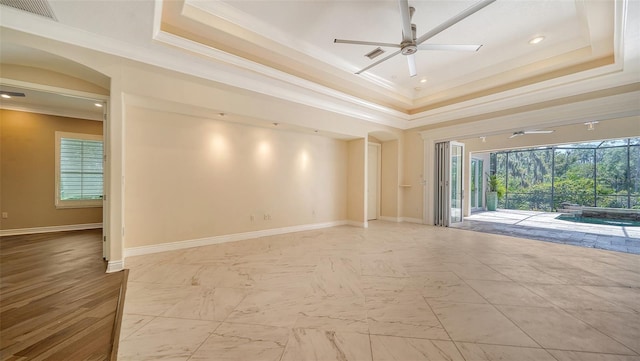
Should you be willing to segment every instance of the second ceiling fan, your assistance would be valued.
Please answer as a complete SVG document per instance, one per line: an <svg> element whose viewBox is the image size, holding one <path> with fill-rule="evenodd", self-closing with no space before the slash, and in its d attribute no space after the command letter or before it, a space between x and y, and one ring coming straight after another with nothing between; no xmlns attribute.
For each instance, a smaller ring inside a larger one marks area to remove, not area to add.
<svg viewBox="0 0 640 361"><path fill-rule="evenodd" d="M482 45L460 45L438 44L422 44L436 35L480 10L497 0L482 0L419 37L416 34L416 25L411 23L411 19L415 10L413 7L409 7L408 0L398 0L399 4L402 23L402 40L400 44L338 39L334 39L334 43L339 43L361 45L368 45L399 48L399 50L383 58L356 72L357 75L378 65L383 62L399 54L407 56L409 70L409 74L412 78L417 75L416 63L414 54L419 50L443 50L466 51L478 51Z"/></svg>

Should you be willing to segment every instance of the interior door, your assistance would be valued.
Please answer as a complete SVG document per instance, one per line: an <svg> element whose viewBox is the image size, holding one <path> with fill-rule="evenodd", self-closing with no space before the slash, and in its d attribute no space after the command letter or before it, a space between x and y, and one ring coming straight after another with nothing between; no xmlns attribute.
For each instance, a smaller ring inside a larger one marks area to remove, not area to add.
<svg viewBox="0 0 640 361"><path fill-rule="evenodd" d="M379 183L380 145L373 143L368 143L367 180L367 220L374 220L378 219L379 201Z"/></svg>
<svg viewBox="0 0 640 361"><path fill-rule="evenodd" d="M450 154L449 158L450 166L450 217L449 223L455 223L462 222L463 218L463 203L464 195L463 178L464 146L462 143L450 142Z"/></svg>

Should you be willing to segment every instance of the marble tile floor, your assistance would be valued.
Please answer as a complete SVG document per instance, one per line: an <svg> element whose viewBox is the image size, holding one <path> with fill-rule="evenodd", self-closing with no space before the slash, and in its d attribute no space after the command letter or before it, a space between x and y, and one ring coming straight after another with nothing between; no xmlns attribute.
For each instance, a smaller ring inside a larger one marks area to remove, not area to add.
<svg viewBox="0 0 640 361"><path fill-rule="evenodd" d="M128 258L125 262L130 270L121 334L118 360L241 360L245 361L362 360L412 360L615 361L640 361L640 256L463 230L402 223L375 221L366 229L344 226Z"/></svg>
<svg viewBox="0 0 640 361"><path fill-rule="evenodd" d="M464 229L480 232L506 235L585 247L630 253L640 254L640 227L619 226L582 223L555 219L560 213L499 209L495 211L483 211L475 212L464 218L463 222L452 225L453 228Z"/></svg>

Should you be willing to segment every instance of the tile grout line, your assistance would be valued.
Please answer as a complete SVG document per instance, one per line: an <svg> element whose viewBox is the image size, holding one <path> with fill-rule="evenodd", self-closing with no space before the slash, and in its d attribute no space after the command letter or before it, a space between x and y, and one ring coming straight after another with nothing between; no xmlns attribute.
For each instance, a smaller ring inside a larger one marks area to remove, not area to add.
<svg viewBox="0 0 640 361"><path fill-rule="evenodd" d="M466 361L467 359L461 351L457 344L452 338L442 322L435 311L434 311L432 306L430 305L425 296L421 296L429 308L440 324L452 343L453 343L461 357Z"/></svg>
<svg viewBox="0 0 640 361"><path fill-rule="evenodd" d="M464 279L454 272L462 281L466 285L475 291L481 297L486 301L488 305L490 305L501 314L510 322L534 342L542 349L544 349L544 347L536 340L530 335L521 328L521 327L505 314L497 307L493 304L481 294L475 290L472 286L467 283L465 279ZM479 262L483 264L485 264L480 261Z"/></svg>

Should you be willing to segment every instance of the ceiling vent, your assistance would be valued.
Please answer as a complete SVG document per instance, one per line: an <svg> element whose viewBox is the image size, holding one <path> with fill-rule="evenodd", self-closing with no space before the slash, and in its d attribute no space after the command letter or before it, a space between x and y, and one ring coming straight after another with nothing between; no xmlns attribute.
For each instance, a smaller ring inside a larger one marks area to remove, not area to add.
<svg viewBox="0 0 640 361"><path fill-rule="evenodd" d="M44 0L0 0L0 4L18 9L24 11L37 15L41 16L57 21L57 20L50 6L48 1Z"/></svg>
<svg viewBox="0 0 640 361"><path fill-rule="evenodd" d="M378 56L386 52L379 47L369 53L364 55L370 59L373 59ZM4 1L2 0L0 0L0 1Z"/></svg>

